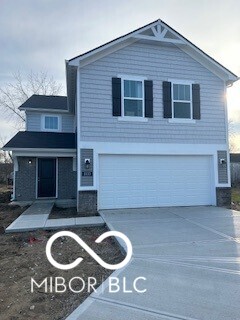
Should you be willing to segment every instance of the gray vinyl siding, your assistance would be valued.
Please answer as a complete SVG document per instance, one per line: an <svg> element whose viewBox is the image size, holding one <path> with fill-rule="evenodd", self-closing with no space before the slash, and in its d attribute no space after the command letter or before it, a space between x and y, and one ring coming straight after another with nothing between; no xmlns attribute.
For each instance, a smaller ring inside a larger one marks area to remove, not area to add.
<svg viewBox="0 0 240 320"><path fill-rule="evenodd" d="M81 154L81 186L93 186L93 149L82 149L80 150ZM90 159L90 164L89 169L85 169L85 159ZM87 176L83 176L82 173L84 172L92 172L92 175Z"/></svg>
<svg viewBox="0 0 240 320"><path fill-rule="evenodd" d="M41 113L31 112L26 112L26 119L27 117L26 126L26 130L29 131L41 131ZM55 114L57 115L61 115L62 119L62 132L74 132L74 116L69 114Z"/></svg>
<svg viewBox="0 0 240 320"><path fill-rule="evenodd" d="M80 118L81 138L84 141L148 142L169 143L226 143L225 113L224 94L224 85L223 81L178 48L173 46L162 46L136 43L102 58L82 68L80 78L81 114ZM116 77L120 74L146 76L149 80L153 80L153 119L148 119L148 122L120 122L117 117L112 117L112 77ZM169 123L168 119L163 119L162 89L162 82L171 79L192 80L200 85L201 113L201 120L196 120L196 124L183 124Z"/></svg>

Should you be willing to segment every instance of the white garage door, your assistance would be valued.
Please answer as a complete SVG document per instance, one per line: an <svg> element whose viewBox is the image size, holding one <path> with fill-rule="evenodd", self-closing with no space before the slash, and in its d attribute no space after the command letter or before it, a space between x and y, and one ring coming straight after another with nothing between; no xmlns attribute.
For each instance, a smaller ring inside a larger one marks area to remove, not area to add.
<svg viewBox="0 0 240 320"><path fill-rule="evenodd" d="M153 207L164 206L181 206L204 205L209 205L213 204L213 179L211 175L212 157L208 156L157 156L127 155L100 155L99 160L99 209L122 208Z"/></svg>

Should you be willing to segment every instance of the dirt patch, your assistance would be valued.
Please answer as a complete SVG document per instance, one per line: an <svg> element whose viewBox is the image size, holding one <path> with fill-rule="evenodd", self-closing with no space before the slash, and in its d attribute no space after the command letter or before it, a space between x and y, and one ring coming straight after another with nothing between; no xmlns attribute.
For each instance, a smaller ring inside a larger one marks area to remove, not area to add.
<svg viewBox="0 0 240 320"><path fill-rule="evenodd" d="M69 288L63 293L45 293L42 286L41 288L34 287L34 292L31 294L31 277L39 283L47 277L64 277L67 285L71 278L76 277L81 277L86 283L88 277L95 277L99 286L111 273L111 271L104 269L93 260L75 241L70 238L66 237L56 240L53 246L54 258L61 263L70 263L80 256L84 259L81 264L72 270L64 271L56 269L48 262L45 252L46 241L56 232L39 230L40 231L32 232L9 234L0 234L0 254L1 258L0 263L0 279L1 285L0 308L1 319L6 320L26 319L49 320L65 319L78 305L84 301L89 294L85 288L81 293L73 293ZM74 228L73 232L77 234L105 261L111 263L116 263L122 261L123 257L119 249L114 240L109 238L105 240L100 244L95 244L95 239L107 230L104 226L100 228ZM11 207L4 205L0 205L1 227L2 229L9 225L24 210L18 207ZM74 289L79 290L79 284L75 283Z"/></svg>
<svg viewBox="0 0 240 320"><path fill-rule="evenodd" d="M86 216L90 216L89 214L85 213L86 214L81 213L81 214L77 212L77 208L76 207L66 208L60 208L56 206L54 206L49 216L49 219L69 218L82 217ZM93 213L92 216L95 216L99 215L100 214L96 213L95 215Z"/></svg>
<svg viewBox="0 0 240 320"><path fill-rule="evenodd" d="M11 198L12 190L12 186L9 186L4 184L0 184L0 203L9 203L9 202Z"/></svg>
<svg viewBox="0 0 240 320"><path fill-rule="evenodd" d="M7 204L3 203L0 203L0 234L2 234L4 233L6 228L19 216L29 207L21 207Z"/></svg>

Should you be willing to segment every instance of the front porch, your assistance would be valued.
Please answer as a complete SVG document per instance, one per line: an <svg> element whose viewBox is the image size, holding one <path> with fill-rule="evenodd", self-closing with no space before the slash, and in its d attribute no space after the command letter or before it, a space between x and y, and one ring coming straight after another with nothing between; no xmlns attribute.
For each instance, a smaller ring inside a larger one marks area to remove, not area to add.
<svg viewBox="0 0 240 320"><path fill-rule="evenodd" d="M39 156L15 156L14 161L14 174L13 201L19 203L24 202L30 205L33 201L54 200L59 205L67 205L76 206L77 186L76 158L67 155L64 157L54 157L50 155L47 157L39 154Z"/></svg>

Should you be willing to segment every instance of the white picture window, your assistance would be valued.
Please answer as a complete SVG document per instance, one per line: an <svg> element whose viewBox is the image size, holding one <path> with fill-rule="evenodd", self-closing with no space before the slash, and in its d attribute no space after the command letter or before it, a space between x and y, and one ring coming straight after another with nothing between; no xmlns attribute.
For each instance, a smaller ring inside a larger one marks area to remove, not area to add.
<svg viewBox="0 0 240 320"><path fill-rule="evenodd" d="M192 85L190 84L183 84L173 83L172 86L172 112L173 118L182 119L192 119Z"/></svg>
<svg viewBox="0 0 240 320"><path fill-rule="evenodd" d="M50 115L44 115L42 119L42 129L45 131L60 131L60 116Z"/></svg>
<svg viewBox="0 0 240 320"><path fill-rule="evenodd" d="M137 80L123 79L122 81L123 87L122 85L123 91L123 113L124 117L144 117L144 88L143 81L141 80Z"/></svg>

